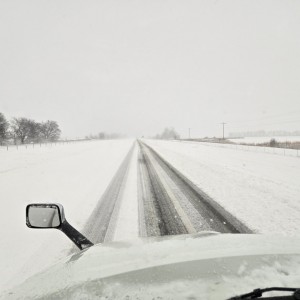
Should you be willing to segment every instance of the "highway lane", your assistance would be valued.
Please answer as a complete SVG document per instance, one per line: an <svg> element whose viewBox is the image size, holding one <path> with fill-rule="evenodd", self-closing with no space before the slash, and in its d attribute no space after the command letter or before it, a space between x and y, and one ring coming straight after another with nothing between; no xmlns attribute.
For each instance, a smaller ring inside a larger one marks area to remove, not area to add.
<svg viewBox="0 0 300 300"><path fill-rule="evenodd" d="M134 149L138 144L139 150L137 168L134 172L137 172L137 195L131 195L137 198L137 204L139 236L145 237L171 235L193 233L204 231L215 231L223 233L251 233L251 230L202 191L162 158L156 151L141 141L134 143L125 158L114 177L88 219L84 227L83 232L93 243L99 243L112 241L114 236L125 185L128 184L127 178ZM71 252L75 252L76 248L72 248Z"/></svg>
<svg viewBox="0 0 300 300"><path fill-rule="evenodd" d="M139 166L139 175L142 179L140 182L139 204L144 208L139 210L144 212L144 222L139 222L144 224L143 234L149 236L160 234L161 235L192 233L203 231L215 231L223 233L251 233L251 230L202 191L169 164L153 149L139 140L140 151Z"/></svg>

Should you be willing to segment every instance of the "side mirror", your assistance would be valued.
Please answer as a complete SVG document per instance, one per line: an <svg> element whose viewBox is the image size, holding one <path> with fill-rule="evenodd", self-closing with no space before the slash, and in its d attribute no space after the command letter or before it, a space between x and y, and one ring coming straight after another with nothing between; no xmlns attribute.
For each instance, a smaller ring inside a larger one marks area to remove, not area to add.
<svg viewBox="0 0 300 300"><path fill-rule="evenodd" d="M33 228L59 228L64 221L65 221L64 212L63 206L59 204L31 204L27 206L26 211L26 223L28 227Z"/></svg>
<svg viewBox="0 0 300 300"><path fill-rule="evenodd" d="M29 228L42 229L52 228L61 230L64 233L73 241L80 250L90 247L94 244L84 236L68 223L65 217L63 205L59 204L46 204L40 203L38 204L31 204L27 205L26 210L26 224Z"/></svg>

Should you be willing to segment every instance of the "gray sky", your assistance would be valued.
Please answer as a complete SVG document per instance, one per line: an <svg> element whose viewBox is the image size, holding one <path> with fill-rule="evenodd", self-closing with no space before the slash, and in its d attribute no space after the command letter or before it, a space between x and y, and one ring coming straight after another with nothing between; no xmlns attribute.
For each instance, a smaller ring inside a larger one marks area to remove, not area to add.
<svg viewBox="0 0 300 300"><path fill-rule="evenodd" d="M300 130L300 1L253 1L216 1L136 0L102 1L52 0L46 1L0 0L0 109L7 117L24 116L40 121L49 119L58 121L65 137L74 137L102 131L121 132L130 136L153 135L167 126L174 126L180 134L187 136L189 126L193 136L221 135L221 121L227 122L228 131L266 129Z"/></svg>

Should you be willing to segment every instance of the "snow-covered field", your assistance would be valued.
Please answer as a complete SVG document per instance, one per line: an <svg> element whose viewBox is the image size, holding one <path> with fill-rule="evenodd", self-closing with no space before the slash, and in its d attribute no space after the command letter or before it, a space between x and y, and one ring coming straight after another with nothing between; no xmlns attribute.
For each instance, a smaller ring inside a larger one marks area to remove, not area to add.
<svg viewBox="0 0 300 300"><path fill-rule="evenodd" d="M1 208L0 229L1 233L0 268L0 290L8 288L34 273L48 266L67 254L72 244L62 233L56 230L35 230L27 228L25 222L25 208L27 204L34 202L56 202L64 205L67 219L74 227L81 229L132 145L133 140L116 140L114 141L101 141L79 142L71 144L59 144L55 146L29 147L11 147L7 152L6 148L0 147L0 178Z"/></svg>
<svg viewBox="0 0 300 300"><path fill-rule="evenodd" d="M250 137L240 138L230 139L229 137L229 140L235 143L245 143L249 144L254 143L261 143L268 142L272 139L274 139L279 142L300 142L300 136L268 136L266 137Z"/></svg>
<svg viewBox="0 0 300 300"><path fill-rule="evenodd" d="M238 144L238 142L235 143L237 144L219 143L205 142L201 142L202 146L206 146L210 147L231 149L238 150L254 152L268 153L283 156L287 156L300 157L300 149L291 149L272 147L266 147L250 145ZM198 143L200 142L187 141L183 141L181 142L195 144L193 143Z"/></svg>
<svg viewBox="0 0 300 300"><path fill-rule="evenodd" d="M300 187L299 183L300 173L300 158L277 155L270 153L247 151L243 151L235 148L217 147L213 144L194 142L166 141L146 140L147 144L151 146L164 158L222 206L237 217L256 232L263 233L271 233L289 235L300 235Z"/></svg>

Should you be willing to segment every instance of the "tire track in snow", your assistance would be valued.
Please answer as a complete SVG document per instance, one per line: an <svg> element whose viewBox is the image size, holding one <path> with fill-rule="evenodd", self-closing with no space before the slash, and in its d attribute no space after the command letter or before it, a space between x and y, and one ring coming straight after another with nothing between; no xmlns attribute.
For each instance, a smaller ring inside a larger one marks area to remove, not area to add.
<svg viewBox="0 0 300 300"><path fill-rule="evenodd" d="M171 234L191 233L202 231L216 231L224 233L251 233L251 230L212 199L182 174L162 158L154 149L139 141L141 154L140 167L140 175L144 178L140 181L144 184L139 189L143 191L139 197L141 202L144 207L144 219L147 236L152 236L158 232L152 229L156 227L160 228L160 235ZM156 219L156 225L148 220ZM157 209L152 209L150 203Z"/></svg>
<svg viewBox="0 0 300 300"><path fill-rule="evenodd" d="M139 213L138 209L137 188L137 171L138 151L138 147L134 147L127 176L126 181L125 187L123 191L120 206L113 237L112 238L113 241L130 240L138 238L139 234L139 226L138 217Z"/></svg>
<svg viewBox="0 0 300 300"><path fill-rule="evenodd" d="M115 175L88 219L85 225L83 230L83 234L87 236L93 243L100 243L106 241L110 241L113 237L122 197L121 198L125 186L129 167L132 155L134 150L135 144L134 143L126 156L123 161Z"/></svg>
<svg viewBox="0 0 300 300"><path fill-rule="evenodd" d="M152 181L151 181L146 160L145 156L140 147L138 162L138 193L139 215L139 235L143 237L152 236L158 236L167 234L167 230L166 225L163 218L163 213L161 209L157 200L156 191Z"/></svg>

